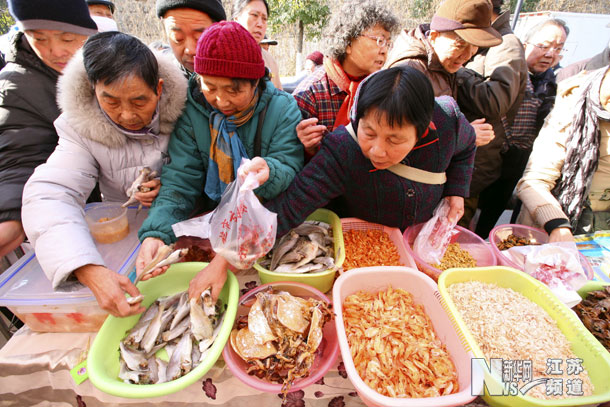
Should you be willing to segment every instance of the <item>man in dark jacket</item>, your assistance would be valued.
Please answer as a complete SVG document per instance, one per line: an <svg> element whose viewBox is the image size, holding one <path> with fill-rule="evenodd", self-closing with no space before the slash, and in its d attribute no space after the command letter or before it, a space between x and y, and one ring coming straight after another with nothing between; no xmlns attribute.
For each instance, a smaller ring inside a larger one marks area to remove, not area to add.
<svg viewBox="0 0 610 407"><path fill-rule="evenodd" d="M502 34L502 43L497 46L480 50L468 64L457 72L458 96L457 100L461 109L469 120L482 117L493 126L495 137L489 144L477 148L474 171L470 191L470 198L465 203L465 215L459 223L467 227L476 209L479 194L499 178L502 172L503 155L506 142L505 121L510 127L523 98L528 75L523 46L510 27L510 12L501 12L502 0L493 0L492 27Z"/></svg>
<svg viewBox="0 0 610 407"><path fill-rule="evenodd" d="M9 0L9 9L21 30L12 37L11 48L6 56L7 64L0 74L0 258L19 246L25 237L21 223L21 198L24 185L37 166L45 162L56 146L58 138L53 123L60 113L55 101L57 79L68 61L90 35L97 31L97 26L90 16L85 0L64 0L60 9L53 0ZM39 216L52 216L50 213Z"/></svg>

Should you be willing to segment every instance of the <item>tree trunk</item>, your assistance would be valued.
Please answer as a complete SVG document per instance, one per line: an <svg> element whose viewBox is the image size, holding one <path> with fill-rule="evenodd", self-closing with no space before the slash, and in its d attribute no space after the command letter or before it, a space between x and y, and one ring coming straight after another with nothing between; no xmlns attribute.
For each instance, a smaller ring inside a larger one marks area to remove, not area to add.
<svg viewBox="0 0 610 407"><path fill-rule="evenodd" d="M304 26L302 20L299 20L298 27L297 45L296 66L295 75L298 75L302 71L303 67L303 58L302 51L303 53L304 31Z"/></svg>

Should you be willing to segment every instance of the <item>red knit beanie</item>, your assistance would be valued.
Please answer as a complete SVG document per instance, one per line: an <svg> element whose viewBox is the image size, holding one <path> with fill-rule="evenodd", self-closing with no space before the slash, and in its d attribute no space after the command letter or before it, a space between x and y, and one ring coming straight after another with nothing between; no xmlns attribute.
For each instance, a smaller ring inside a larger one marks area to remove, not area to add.
<svg viewBox="0 0 610 407"><path fill-rule="evenodd" d="M196 55L194 59L194 69L197 74L234 78L259 79L265 75L265 66L260 47L250 33L237 22L221 21L210 26L198 40Z"/></svg>

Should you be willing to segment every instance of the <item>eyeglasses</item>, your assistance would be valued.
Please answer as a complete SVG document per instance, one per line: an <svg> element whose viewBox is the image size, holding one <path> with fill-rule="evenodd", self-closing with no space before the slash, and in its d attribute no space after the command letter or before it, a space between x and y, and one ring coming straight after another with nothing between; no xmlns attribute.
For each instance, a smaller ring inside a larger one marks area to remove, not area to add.
<svg viewBox="0 0 610 407"><path fill-rule="evenodd" d="M375 36L367 34L362 34L362 36L363 36L376 41L378 47L386 47L384 46L390 47L392 41L382 36Z"/></svg>
<svg viewBox="0 0 610 407"><path fill-rule="evenodd" d="M550 46L552 45L542 44L532 44L532 45L545 53L551 50L555 53L560 53L563 49L563 45L555 47Z"/></svg>

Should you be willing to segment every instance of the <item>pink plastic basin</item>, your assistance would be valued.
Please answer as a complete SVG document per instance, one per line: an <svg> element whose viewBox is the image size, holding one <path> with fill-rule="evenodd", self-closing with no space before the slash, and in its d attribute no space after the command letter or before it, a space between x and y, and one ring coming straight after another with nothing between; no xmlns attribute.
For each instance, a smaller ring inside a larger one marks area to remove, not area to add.
<svg viewBox="0 0 610 407"><path fill-rule="evenodd" d="M523 271L523 266L516 263L503 254L501 250L498 249L497 244L512 234L516 236L528 239L533 243L542 244L548 243L549 237L547 233L543 230L528 226L513 224L506 224L497 226L490 231L489 241L498 261L498 265L505 265ZM594 276L594 271L584 255L579 252L580 261L586 276L590 281Z"/></svg>
<svg viewBox="0 0 610 407"><path fill-rule="evenodd" d="M323 328L322 353L317 355L310 372L310 376L295 381L288 392L293 392L309 386L319 380L335 363L339 353L339 348L335 326L330 320ZM330 299L318 290L308 285L295 282L274 282L262 285L248 292L239 299L236 317L236 322L242 315L247 315L257 293L270 287L277 291L286 291L292 295L304 298L313 298L330 303ZM258 390L271 393L281 393L282 384L272 383L246 373L247 364L233 349L229 340L223 350L223 357L231 372L240 380L249 386Z"/></svg>
<svg viewBox="0 0 610 407"><path fill-rule="evenodd" d="M475 258L477 267L494 266L497 264L496 256L489 244L488 244L476 234L460 226L454 228L459 232L451 238L450 243L459 243L461 248L469 252ZM425 273L437 282L442 270L433 267L424 261L413 251L412 247L415 240L424 223L411 226L406 229L403 235L404 242L408 253L412 256L416 263L419 270Z"/></svg>
<svg viewBox="0 0 610 407"><path fill-rule="evenodd" d="M335 322L341 355L349 378L362 400L367 406L410 407L436 407L461 406L473 400L483 384L481 372L476 370L471 374L471 353L466 351L459 333L441 303L441 297L434 280L414 269L403 267L380 267L356 268L341 275L335 282L333 290L333 302L336 315ZM389 284L394 288L401 288L412 294L414 302L423 305L426 313L430 318L437 336L445 346L457 370L459 389L458 393L439 397L419 398L393 398L382 395L368 386L358 374L351 355L342 317L342 305L346 297L359 291L378 292L387 289Z"/></svg>
<svg viewBox="0 0 610 407"><path fill-rule="evenodd" d="M385 232L396 247L399 255L401 265L408 267L417 268L414 260L407 251L404 244L401 233L399 229L365 221L357 218L342 218L341 221L343 232L354 230L360 231L377 230ZM340 268L340 274L347 272Z"/></svg>

